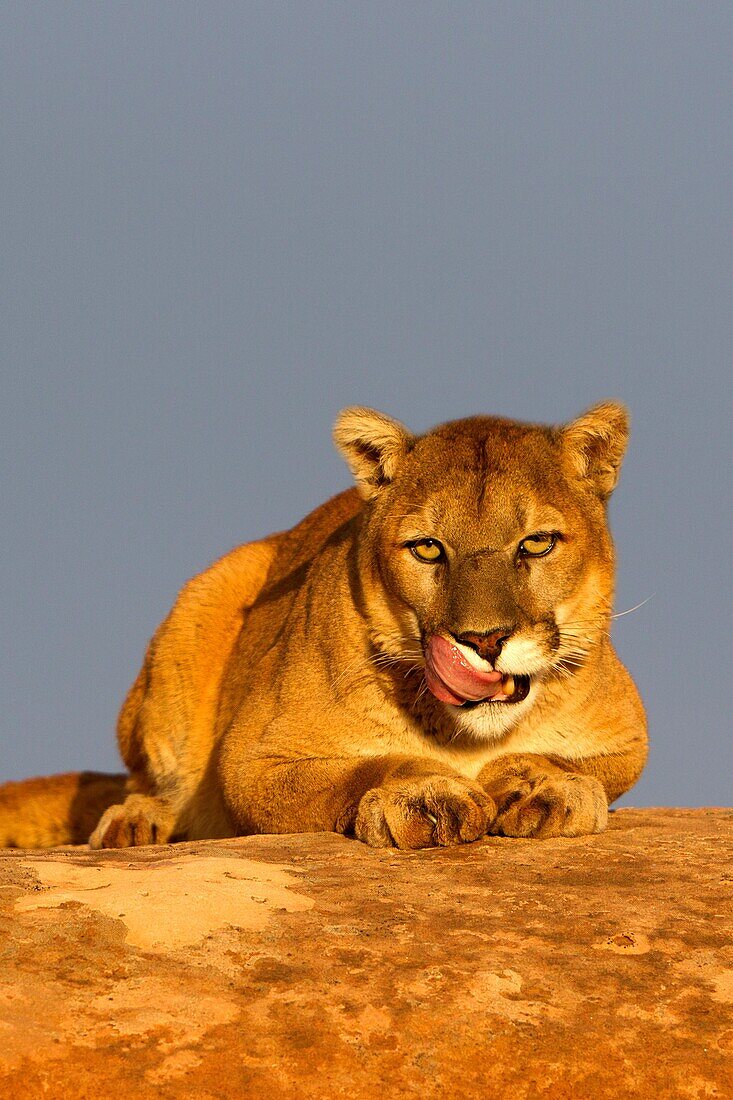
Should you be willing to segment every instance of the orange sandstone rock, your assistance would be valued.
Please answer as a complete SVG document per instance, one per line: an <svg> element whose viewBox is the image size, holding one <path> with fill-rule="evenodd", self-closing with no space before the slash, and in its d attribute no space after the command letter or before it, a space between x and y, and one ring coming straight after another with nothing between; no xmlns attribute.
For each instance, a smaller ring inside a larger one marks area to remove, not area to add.
<svg viewBox="0 0 733 1100"><path fill-rule="evenodd" d="M411 853L374 849L332 834L257 837L97 853L82 848L0 853L0 1096L70 1098L307 1098L366 1097L474 1098L725 1097L733 1094L733 810L620 810L602 835L537 842L491 838L473 845Z"/></svg>

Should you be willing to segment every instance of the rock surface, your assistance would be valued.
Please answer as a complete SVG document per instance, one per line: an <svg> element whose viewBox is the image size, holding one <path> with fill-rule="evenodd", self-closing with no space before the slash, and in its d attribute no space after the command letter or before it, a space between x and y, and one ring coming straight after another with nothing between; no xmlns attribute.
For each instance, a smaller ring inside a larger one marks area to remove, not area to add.
<svg viewBox="0 0 733 1100"><path fill-rule="evenodd" d="M235 1098L435 1097L456 1098L733 1097L733 810L620 810L603 835L575 840L522 841L493 838L468 846L411 853L377 850L331 834L257 837L100 853L81 848L0 854L0 1097L157 1097Z"/></svg>

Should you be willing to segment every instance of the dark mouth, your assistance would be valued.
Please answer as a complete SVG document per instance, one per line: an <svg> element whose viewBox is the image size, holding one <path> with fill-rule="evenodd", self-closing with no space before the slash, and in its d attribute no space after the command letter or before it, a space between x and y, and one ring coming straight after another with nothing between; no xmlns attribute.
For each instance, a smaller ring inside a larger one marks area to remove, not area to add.
<svg viewBox="0 0 733 1100"><path fill-rule="evenodd" d="M496 705L509 705L521 702L528 696L531 684L529 675L517 674L513 676L504 676L501 692L496 696L481 700L473 701L467 701L462 704L462 709L472 709L489 704Z"/></svg>

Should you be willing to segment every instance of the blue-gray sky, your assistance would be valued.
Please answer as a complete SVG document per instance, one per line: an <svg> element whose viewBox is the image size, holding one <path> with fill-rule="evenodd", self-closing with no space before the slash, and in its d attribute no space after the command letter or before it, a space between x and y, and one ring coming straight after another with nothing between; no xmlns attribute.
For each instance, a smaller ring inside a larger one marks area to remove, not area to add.
<svg viewBox="0 0 733 1100"><path fill-rule="evenodd" d="M653 749L647 771L626 804L730 803L730 502L733 191L733 8L729 3L394 2L82 3L3 3L0 9L0 148L2 152L2 490L3 638L0 779L78 768L117 769L113 721L149 637L185 579L237 543L289 525L349 481L329 439L332 419L346 403L372 404L418 429L478 411L558 423L603 397L622 398L633 413L633 439L611 513L619 554L618 611L653 598L615 625L615 641L648 703Z"/></svg>

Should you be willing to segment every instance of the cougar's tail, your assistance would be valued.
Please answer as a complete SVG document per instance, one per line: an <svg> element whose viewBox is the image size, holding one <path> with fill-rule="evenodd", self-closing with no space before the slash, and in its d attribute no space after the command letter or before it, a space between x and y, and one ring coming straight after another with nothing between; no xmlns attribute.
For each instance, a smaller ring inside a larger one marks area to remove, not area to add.
<svg viewBox="0 0 733 1100"><path fill-rule="evenodd" d="M111 805L123 802L126 796L127 776L87 772L80 772L6 783L0 786L0 847L27 848L47 848L59 845L86 843L104 811Z"/></svg>

